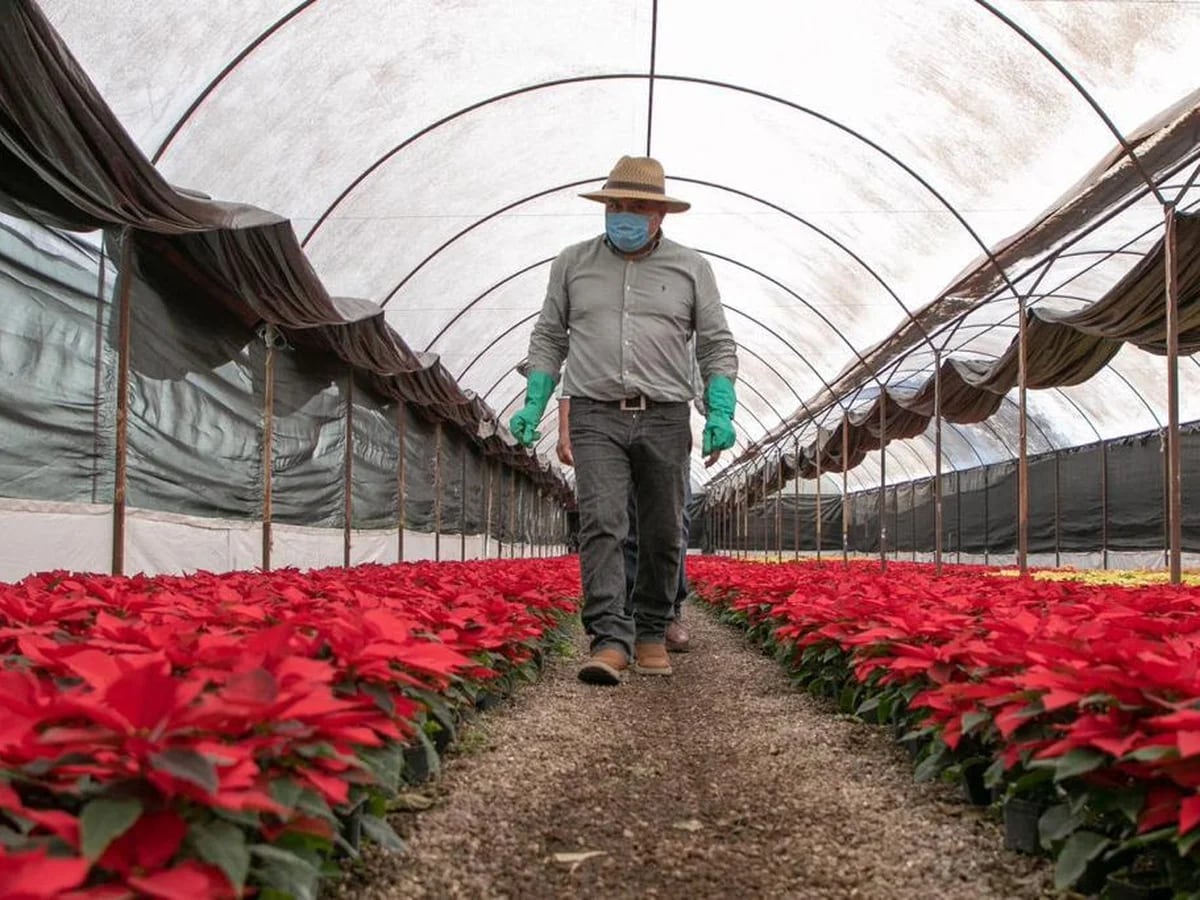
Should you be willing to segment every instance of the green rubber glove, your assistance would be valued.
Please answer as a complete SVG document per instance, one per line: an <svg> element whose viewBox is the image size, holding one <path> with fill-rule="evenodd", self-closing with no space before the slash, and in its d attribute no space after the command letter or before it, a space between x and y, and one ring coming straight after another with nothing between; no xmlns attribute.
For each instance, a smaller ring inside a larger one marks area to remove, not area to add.
<svg viewBox="0 0 1200 900"><path fill-rule="evenodd" d="M539 371L532 371L528 374L525 406L511 417L509 424L510 431L523 446L532 446L541 436L537 428L549 399L554 390L555 380L552 375Z"/></svg>
<svg viewBox="0 0 1200 900"><path fill-rule="evenodd" d="M705 398L707 411L707 417L702 440L702 453L706 456L714 452L731 448L735 442L735 433L732 422L736 404L736 394L732 380L723 375L714 375L707 385Z"/></svg>

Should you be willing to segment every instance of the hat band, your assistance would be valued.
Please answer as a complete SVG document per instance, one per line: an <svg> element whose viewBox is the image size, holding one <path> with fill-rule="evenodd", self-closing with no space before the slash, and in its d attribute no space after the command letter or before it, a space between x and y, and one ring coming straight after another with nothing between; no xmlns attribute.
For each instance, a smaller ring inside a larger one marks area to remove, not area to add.
<svg viewBox="0 0 1200 900"><path fill-rule="evenodd" d="M665 188L661 186L645 184L634 182L608 180L603 188L606 190L635 190L648 193L662 194L665 195Z"/></svg>

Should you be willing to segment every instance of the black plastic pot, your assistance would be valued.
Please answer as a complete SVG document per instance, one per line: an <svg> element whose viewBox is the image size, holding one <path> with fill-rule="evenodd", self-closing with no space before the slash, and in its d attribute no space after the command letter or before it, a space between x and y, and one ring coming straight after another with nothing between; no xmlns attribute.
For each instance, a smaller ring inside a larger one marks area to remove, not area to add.
<svg viewBox="0 0 1200 900"><path fill-rule="evenodd" d="M1046 807L1043 803L1018 797L1011 797L1004 803L1003 814L1005 830L1005 845L1007 849L1033 855L1040 854L1042 850L1039 837L1038 822Z"/></svg>
<svg viewBox="0 0 1200 900"><path fill-rule="evenodd" d="M1156 872L1136 873L1112 873L1108 876L1105 896L1110 900L1170 900L1173 892L1163 875Z"/></svg>
<svg viewBox="0 0 1200 900"><path fill-rule="evenodd" d="M431 776L431 772L426 748L420 744L406 747L403 753L404 766L403 775L405 781L411 784L418 784L427 781Z"/></svg>
<svg viewBox="0 0 1200 900"><path fill-rule="evenodd" d="M962 781L964 794L968 802L975 806L989 806L993 800L991 789L985 785L984 776L988 766L983 762L965 765L962 770Z"/></svg>

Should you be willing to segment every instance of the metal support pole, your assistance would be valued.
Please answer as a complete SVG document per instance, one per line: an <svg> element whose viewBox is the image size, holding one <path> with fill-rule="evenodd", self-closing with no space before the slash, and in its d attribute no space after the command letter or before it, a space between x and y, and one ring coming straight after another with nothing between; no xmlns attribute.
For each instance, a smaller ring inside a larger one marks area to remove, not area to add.
<svg viewBox="0 0 1200 900"><path fill-rule="evenodd" d="M815 534L816 558L819 563L822 557L823 525L822 518L822 475L821 464L823 452L823 445L820 440L820 427L818 426L815 444L817 450L815 462L816 472Z"/></svg>
<svg viewBox="0 0 1200 900"><path fill-rule="evenodd" d="M911 550L911 559L915 562L917 558L917 544L916 491L916 481L909 481L910 495L910 518L911 526L910 530Z"/></svg>
<svg viewBox="0 0 1200 900"><path fill-rule="evenodd" d="M495 465L494 461L485 459L487 471L487 479L484 502L484 513L482 547L482 558L489 559L494 497L494 481Z"/></svg>
<svg viewBox="0 0 1200 900"><path fill-rule="evenodd" d="M275 327L269 323L265 323L262 335L265 347L264 370L263 430L262 452L263 494L261 550L261 571L270 571L273 536L273 436L276 352L275 345Z"/></svg>
<svg viewBox="0 0 1200 900"><path fill-rule="evenodd" d="M776 545L776 556L777 562L782 562L783 552L782 523L782 509L781 504L783 491L786 482L782 462L782 450L778 453L779 469L779 482L776 494L775 513Z"/></svg>
<svg viewBox="0 0 1200 900"><path fill-rule="evenodd" d="M466 560L467 507L468 498L467 483L467 458L469 451L465 445L462 450L462 460L460 469L461 475L461 500L460 523L460 560Z"/></svg>
<svg viewBox="0 0 1200 900"><path fill-rule="evenodd" d="M1054 501L1054 526L1055 560L1056 567L1061 566L1061 531L1060 527L1061 515L1060 465L1060 451L1054 450L1054 472L1055 478Z"/></svg>
<svg viewBox="0 0 1200 900"><path fill-rule="evenodd" d="M343 567L350 568L352 540L351 532L352 524L353 444L353 370L347 372L345 396L345 449L343 491Z"/></svg>
<svg viewBox="0 0 1200 900"><path fill-rule="evenodd" d="M510 478L509 479L509 559L516 559L517 549L517 469L509 469Z"/></svg>
<svg viewBox="0 0 1200 900"><path fill-rule="evenodd" d="M887 566L886 481L886 425L887 421L886 412L887 397L886 389L882 389L880 395L879 428L880 476L879 499L879 538L881 571L886 572Z"/></svg>
<svg viewBox="0 0 1200 900"><path fill-rule="evenodd" d="M1107 571L1109 562L1108 547L1108 501L1107 478L1107 441L1101 440L1099 445L1100 459L1100 484L1101 534L1100 539L1102 558L1102 568Z"/></svg>
<svg viewBox="0 0 1200 900"><path fill-rule="evenodd" d="M934 519L935 541L934 540L935 574L940 576L942 571L943 533L944 528L942 486L942 427L941 404L941 359L939 350L935 354L934 391L934 417L935 429L934 442L935 446Z"/></svg>
<svg viewBox="0 0 1200 900"><path fill-rule="evenodd" d="M398 402L396 408L398 447L397 472L397 558L398 562L404 562L405 556L406 496L405 486L406 470L406 408L404 402Z"/></svg>
<svg viewBox="0 0 1200 900"><path fill-rule="evenodd" d="M124 575L126 519L128 441L128 427L130 376L132 292L133 283L131 230L125 227L120 234L120 268L118 274L118 374L116 402L115 441L115 466L112 532L112 575Z"/></svg>
<svg viewBox="0 0 1200 900"><path fill-rule="evenodd" d="M442 502L443 483L442 478L442 447L443 423L440 419L435 426L434 481L434 521L435 561L441 561Z"/></svg>
<svg viewBox="0 0 1200 900"><path fill-rule="evenodd" d="M984 565L990 564L990 504L989 467L985 465L983 469L984 505Z"/></svg>
<svg viewBox="0 0 1200 900"><path fill-rule="evenodd" d="M1176 212L1173 202L1164 205L1164 243L1166 298L1167 350L1167 395L1168 417L1167 452L1168 492L1167 500L1169 537L1168 556L1170 583L1179 584L1181 579L1182 513L1181 450L1179 411L1178 348L1179 335Z"/></svg>
<svg viewBox="0 0 1200 900"><path fill-rule="evenodd" d="M961 480L961 470L955 470L956 482L955 490L956 506L956 562L961 565L962 559L962 523Z"/></svg>
<svg viewBox="0 0 1200 900"><path fill-rule="evenodd" d="M764 459L763 472L762 518L763 522L763 555L764 561L769 558L770 546L770 522L768 516L768 493L769 489L768 478L768 464Z"/></svg>
<svg viewBox="0 0 1200 900"><path fill-rule="evenodd" d="M1018 298L1018 389L1019 422L1018 435L1018 475L1017 480L1018 502L1017 544L1018 568L1021 576L1028 576L1029 481L1027 433L1027 330L1025 297L1021 294Z"/></svg>
<svg viewBox="0 0 1200 900"><path fill-rule="evenodd" d="M798 561L801 535L800 475L801 462L799 437L797 437L794 444L795 462L794 497L794 561Z"/></svg>
<svg viewBox="0 0 1200 900"><path fill-rule="evenodd" d="M841 457L842 491L842 544L843 568L848 570L848 551L849 503L848 486L849 422L848 416L844 414L842 422L842 453Z"/></svg>

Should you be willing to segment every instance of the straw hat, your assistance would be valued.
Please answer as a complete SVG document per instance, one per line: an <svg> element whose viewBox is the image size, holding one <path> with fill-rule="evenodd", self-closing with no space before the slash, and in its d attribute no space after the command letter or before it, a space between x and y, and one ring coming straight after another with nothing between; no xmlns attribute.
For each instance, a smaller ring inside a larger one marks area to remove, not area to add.
<svg viewBox="0 0 1200 900"><path fill-rule="evenodd" d="M667 204L667 212L674 213L683 212L690 208L690 203L665 195L665 178L662 164L653 158L624 156L615 164L602 190L578 195L584 198L601 202L611 199L620 198L659 201Z"/></svg>

